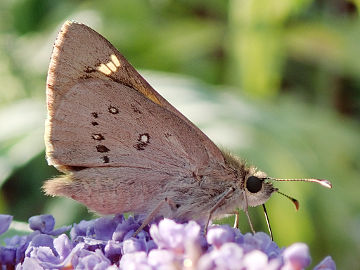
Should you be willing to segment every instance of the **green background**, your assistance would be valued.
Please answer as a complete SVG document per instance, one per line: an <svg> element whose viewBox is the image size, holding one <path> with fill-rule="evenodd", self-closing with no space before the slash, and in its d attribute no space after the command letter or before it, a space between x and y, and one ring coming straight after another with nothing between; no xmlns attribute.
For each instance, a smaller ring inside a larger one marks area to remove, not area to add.
<svg viewBox="0 0 360 270"><path fill-rule="evenodd" d="M82 206L68 199L45 197L40 190L43 181L59 173L53 168L46 165L44 153L43 131L46 114L45 93L45 81L52 45L59 29L65 20L72 19L87 24L110 40L159 92L195 123L219 145L240 156L274 177L285 178L311 177L326 178L332 181L333 189L329 190L313 183L275 183L281 191L300 200L300 209L297 213L288 199L275 194L267 204L275 240L282 247L298 241L308 243L315 264L327 255L332 255L340 269L359 269L360 239L360 128L360 36L359 1L263 0L215 0L181 1L161 0L103 1L1 0L0 8L0 213L12 214L17 221L26 221L30 216L42 213L54 214L58 226L94 216ZM256 229L267 231L261 206L250 211ZM239 228L244 232L250 230L243 214Z"/></svg>

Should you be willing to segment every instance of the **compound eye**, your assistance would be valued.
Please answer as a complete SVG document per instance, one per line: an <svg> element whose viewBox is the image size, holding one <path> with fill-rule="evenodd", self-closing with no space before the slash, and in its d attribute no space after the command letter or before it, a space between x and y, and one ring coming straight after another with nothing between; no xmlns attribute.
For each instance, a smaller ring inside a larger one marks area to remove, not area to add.
<svg viewBox="0 0 360 270"><path fill-rule="evenodd" d="M263 180L259 179L259 178L254 176L250 176L247 180L246 185L247 190L252 193L256 193L260 191L262 187Z"/></svg>

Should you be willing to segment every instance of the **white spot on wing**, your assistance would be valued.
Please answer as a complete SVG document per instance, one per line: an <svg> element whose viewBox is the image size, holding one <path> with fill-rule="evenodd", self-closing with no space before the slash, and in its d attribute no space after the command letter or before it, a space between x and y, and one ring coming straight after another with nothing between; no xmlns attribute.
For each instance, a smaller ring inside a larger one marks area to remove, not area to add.
<svg viewBox="0 0 360 270"><path fill-rule="evenodd" d="M105 65L113 72L114 72L118 69L117 68L113 62L109 62Z"/></svg>
<svg viewBox="0 0 360 270"><path fill-rule="evenodd" d="M120 65L120 62L117 57L113 54L112 53L111 58L112 62L114 63L116 67L120 67L121 63Z"/></svg>
<svg viewBox="0 0 360 270"><path fill-rule="evenodd" d="M148 143L149 141L149 136L147 134L143 134L142 136L141 134L140 141L144 143Z"/></svg>
<svg viewBox="0 0 360 270"><path fill-rule="evenodd" d="M105 64L101 64L98 68L99 71L106 75L110 75L112 73L117 71L118 67L122 66L121 65L120 62L117 57L113 54L110 56L111 60Z"/></svg>
<svg viewBox="0 0 360 270"><path fill-rule="evenodd" d="M98 68L98 70L106 75L110 75L112 72L105 64L101 64Z"/></svg>

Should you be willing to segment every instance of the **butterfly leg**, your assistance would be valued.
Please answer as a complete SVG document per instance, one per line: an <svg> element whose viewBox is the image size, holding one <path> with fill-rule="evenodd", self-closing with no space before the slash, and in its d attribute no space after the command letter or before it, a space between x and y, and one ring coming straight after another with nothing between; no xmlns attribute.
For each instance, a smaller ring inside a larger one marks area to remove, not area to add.
<svg viewBox="0 0 360 270"><path fill-rule="evenodd" d="M149 224L151 220L155 217L161 208L165 203L169 204L169 205L173 210L175 206L175 205L173 201L167 198L165 198L165 199L159 202L158 204L151 213L147 215L147 216L144 220L141 225L136 231L133 235L134 238L145 226Z"/></svg>
<svg viewBox="0 0 360 270"><path fill-rule="evenodd" d="M252 224L248 211L248 203L247 198L245 192L244 193L245 204L244 211L247 217L252 233L255 234L255 231Z"/></svg>
<svg viewBox="0 0 360 270"><path fill-rule="evenodd" d="M235 218L233 228L238 228L239 224L239 214L238 210L234 212Z"/></svg>
<svg viewBox="0 0 360 270"><path fill-rule="evenodd" d="M205 236L207 233L208 225L210 221L211 217L213 213L219 206L223 204L227 196L233 192L234 190L235 189L231 188L224 192L220 198L216 203L211 209L208 216L207 220L205 224L204 232Z"/></svg>

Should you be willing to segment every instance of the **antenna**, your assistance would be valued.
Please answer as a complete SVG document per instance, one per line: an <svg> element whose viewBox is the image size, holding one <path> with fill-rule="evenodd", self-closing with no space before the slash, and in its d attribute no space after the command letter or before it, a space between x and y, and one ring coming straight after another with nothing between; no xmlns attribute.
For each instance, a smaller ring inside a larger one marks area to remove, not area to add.
<svg viewBox="0 0 360 270"><path fill-rule="evenodd" d="M299 208L299 203L296 199L292 197L277 190L278 193L286 197L291 200L294 204L297 211Z"/></svg>
<svg viewBox="0 0 360 270"><path fill-rule="evenodd" d="M311 178L307 179L283 179L267 177L265 179L273 180L278 181L295 181L310 182L314 182L319 184L327 188L332 188L332 186L331 182L325 179L315 179Z"/></svg>

